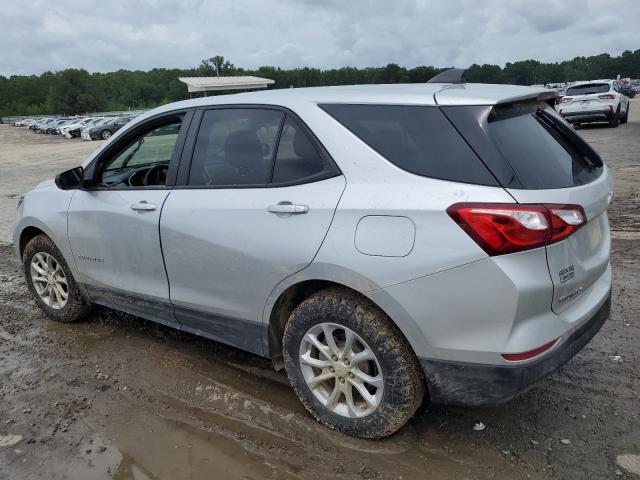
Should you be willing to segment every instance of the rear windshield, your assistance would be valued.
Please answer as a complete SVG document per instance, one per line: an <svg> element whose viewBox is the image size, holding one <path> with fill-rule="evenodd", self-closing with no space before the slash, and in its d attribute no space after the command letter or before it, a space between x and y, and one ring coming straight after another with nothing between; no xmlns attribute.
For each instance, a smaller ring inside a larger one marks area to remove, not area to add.
<svg viewBox="0 0 640 480"><path fill-rule="evenodd" d="M490 107L443 107L443 110L505 187L525 189L548 189L572 187L589 183L599 177L603 170L601 159L556 113L550 106L543 102L531 102L524 104Z"/></svg>
<svg viewBox="0 0 640 480"><path fill-rule="evenodd" d="M572 87L569 87L566 92L566 96L572 96L594 94L605 93L609 91L610 87L609 83L594 83L590 84L585 84Z"/></svg>
<svg viewBox="0 0 640 480"><path fill-rule="evenodd" d="M496 180L446 118L439 108L430 106L326 104L319 106L374 150L401 169L421 176L459 182L494 186L498 185Z"/></svg>

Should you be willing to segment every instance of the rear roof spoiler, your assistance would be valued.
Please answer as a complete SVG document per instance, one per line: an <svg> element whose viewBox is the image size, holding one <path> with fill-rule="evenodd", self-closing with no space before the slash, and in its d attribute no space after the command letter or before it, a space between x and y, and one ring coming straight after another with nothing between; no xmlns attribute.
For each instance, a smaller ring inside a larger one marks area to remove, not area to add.
<svg viewBox="0 0 640 480"><path fill-rule="evenodd" d="M556 100L559 96L558 92L554 90L544 90L546 91L536 92L529 94L513 97L506 98L498 101L495 105L504 105L527 102L530 101L540 101L545 102L552 106L556 105Z"/></svg>
<svg viewBox="0 0 640 480"><path fill-rule="evenodd" d="M466 83L466 80L464 76L467 70L467 69L452 68L442 72L428 80L426 83L448 83L457 84Z"/></svg>

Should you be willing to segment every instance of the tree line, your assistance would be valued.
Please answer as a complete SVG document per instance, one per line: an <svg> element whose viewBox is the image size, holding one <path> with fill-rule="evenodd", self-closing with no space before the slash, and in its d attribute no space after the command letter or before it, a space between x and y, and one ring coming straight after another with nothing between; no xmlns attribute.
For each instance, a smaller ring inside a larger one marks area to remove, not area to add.
<svg viewBox="0 0 640 480"><path fill-rule="evenodd" d="M271 66L264 66L254 70L237 67L222 56L216 56L202 61L198 67L191 69L169 69L159 68L148 71L134 71L122 70L105 73L90 73L82 69L68 69L56 72L46 72L40 75L0 77L0 116L52 114L56 113L73 114L88 112L150 108L189 97L186 86L177 79L182 76L252 75L274 79L276 84L269 88L306 87L313 86L386 83L423 83L447 68L428 66L407 68L394 64L378 67L359 68L347 67L333 69L303 68L287 69ZM470 82L519 84L525 85L605 78L614 78L618 75L640 78L640 50L627 50L617 57L606 54L576 58L562 62L550 63L528 60L506 63L504 67L497 65L471 65L465 77Z"/></svg>

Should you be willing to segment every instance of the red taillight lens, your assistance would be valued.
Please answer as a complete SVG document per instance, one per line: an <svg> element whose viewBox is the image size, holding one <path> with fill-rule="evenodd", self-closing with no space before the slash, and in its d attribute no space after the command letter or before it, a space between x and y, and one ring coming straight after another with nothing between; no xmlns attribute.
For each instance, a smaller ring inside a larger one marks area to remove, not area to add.
<svg viewBox="0 0 640 480"><path fill-rule="evenodd" d="M586 220L582 207L575 205L540 205L518 204L462 203L457 203L448 208L447 212L451 217L485 252L491 256L513 253L540 247L563 240L574 232L584 224Z"/></svg>
<svg viewBox="0 0 640 480"><path fill-rule="evenodd" d="M503 354L501 355L505 360L510 361L519 361L528 360L538 356L545 352L549 350L557 343L557 339L550 342L535 349L526 352L518 353Z"/></svg>
<svg viewBox="0 0 640 480"><path fill-rule="evenodd" d="M603 95L598 95L598 98L602 99L606 99L611 100L615 99L615 96L612 94L601 94Z"/></svg>
<svg viewBox="0 0 640 480"><path fill-rule="evenodd" d="M573 98L571 97L564 97L560 99L560 103L567 103L573 100Z"/></svg>
<svg viewBox="0 0 640 480"><path fill-rule="evenodd" d="M490 255L499 255L534 248L545 245L549 242L551 230L547 217L546 209L541 206L535 206L512 204L486 204L460 203L450 206L447 212L471 238Z"/></svg>

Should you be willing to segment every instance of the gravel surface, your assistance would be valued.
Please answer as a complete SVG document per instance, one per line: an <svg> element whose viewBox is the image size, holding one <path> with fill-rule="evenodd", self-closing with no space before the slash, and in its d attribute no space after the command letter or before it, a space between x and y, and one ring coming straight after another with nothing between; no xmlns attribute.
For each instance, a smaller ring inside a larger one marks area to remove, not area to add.
<svg viewBox="0 0 640 480"><path fill-rule="evenodd" d="M98 143L45 136L0 124L0 414L0 479L111 479L271 478L586 479L640 478L640 358L637 338L640 331L640 102L633 101L630 122L617 128L585 127L579 131L601 153L615 176L615 195L610 210L613 244L614 291L611 317L594 340L569 363L519 397L498 408L457 408L425 405L405 428L391 438L377 442L352 439L321 426L303 410L283 374L273 372L266 360L216 343L103 308L83 322L66 325L46 320L29 297L21 270L9 243L17 194L60 171L77 165Z"/></svg>

